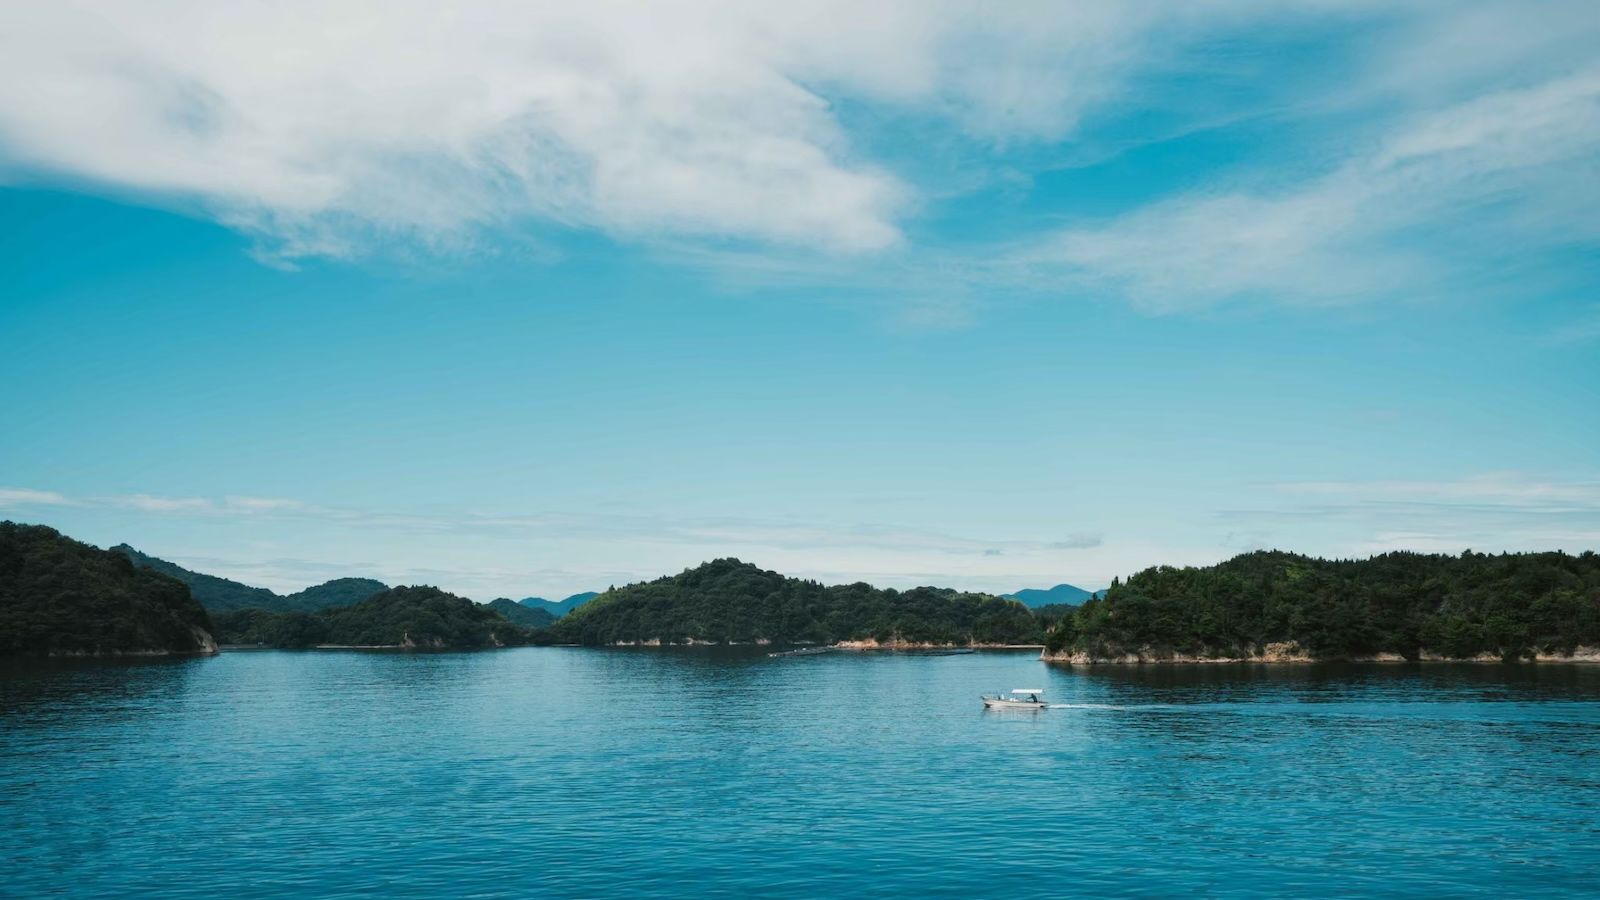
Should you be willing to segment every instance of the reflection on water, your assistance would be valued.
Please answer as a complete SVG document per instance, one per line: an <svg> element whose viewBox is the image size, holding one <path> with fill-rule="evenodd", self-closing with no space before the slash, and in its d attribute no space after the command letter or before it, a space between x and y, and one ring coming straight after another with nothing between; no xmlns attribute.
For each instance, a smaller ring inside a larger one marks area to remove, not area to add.
<svg viewBox="0 0 1600 900"><path fill-rule="evenodd" d="M595 896L819 895L1294 894L1583 892L1600 882L1600 667L1405 665L1051 667L1022 652L932 656L842 653L773 659L757 648L591 650L550 648L471 654L234 652L210 659L9 665L0 673L0 894L15 895ZM1039 682L1057 709L983 711L978 694Z"/></svg>

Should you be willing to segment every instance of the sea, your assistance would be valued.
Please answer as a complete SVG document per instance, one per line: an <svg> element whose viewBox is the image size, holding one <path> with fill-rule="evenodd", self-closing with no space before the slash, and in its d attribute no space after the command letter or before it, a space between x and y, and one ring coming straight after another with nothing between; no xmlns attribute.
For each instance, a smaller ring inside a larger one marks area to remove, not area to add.
<svg viewBox="0 0 1600 900"><path fill-rule="evenodd" d="M0 668L0 897L700 897L1427 896L1600 896L1600 666L1439 664L1194 665L1070 667L1043 663L1030 651L947 654L848 652L772 657L766 647L613 649L531 648L469 653L231 651L215 657L127 662L11 662ZM1051 709L986 712L980 693L1042 687Z"/></svg>

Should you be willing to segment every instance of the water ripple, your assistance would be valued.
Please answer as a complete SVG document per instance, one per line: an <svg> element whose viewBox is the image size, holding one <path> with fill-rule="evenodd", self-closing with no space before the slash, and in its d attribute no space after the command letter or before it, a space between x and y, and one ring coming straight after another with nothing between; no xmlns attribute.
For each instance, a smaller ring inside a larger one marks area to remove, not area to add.
<svg viewBox="0 0 1600 900"><path fill-rule="evenodd" d="M527 650L479 654L232 653L208 660L16 666L0 671L0 886L6 896L252 897L567 896L944 896L1400 894L1469 896L1594 890L1600 867L1600 670L1580 667L1402 666L1046 668L1029 654L991 653L943 657L849 653L776 660L754 650ZM1056 709L983 712L977 693L1044 680Z"/></svg>

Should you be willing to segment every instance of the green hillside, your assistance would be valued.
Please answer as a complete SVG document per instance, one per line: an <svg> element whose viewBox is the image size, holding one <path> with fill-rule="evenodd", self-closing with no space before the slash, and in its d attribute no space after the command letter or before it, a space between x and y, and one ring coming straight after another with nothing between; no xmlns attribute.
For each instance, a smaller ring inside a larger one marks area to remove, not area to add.
<svg viewBox="0 0 1600 900"><path fill-rule="evenodd" d="M491 608L430 586L391 588L352 606L311 612L274 613L256 609L236 610L216 617L221 640L228 644L257 645L288 648L324 645L406 647L421 649L476 649L524 644L529 638L527 630L511 623Z"/></svg>
<svg viewBox="0 0 1600 900"><path fill-rule="evenodd" d="M48 527L0 522L0 655L147 654L214 652L213 623L182 581L133 565L126 556L77 542Z"/></svg>
<svg viewBox="0 0 1600 900"><path fill-rule="evenodd" d="M822 643L868 639L922 643L1026 643L1042 641L1042 626L1022 603L990 596L933 588L884 591L862 583L829 587L814 581L791 578L733 559L718 559L677 575L610 590L558 620L548 631L550 640L588 644L650 641L736 643Z"/></svg>
<svg viewBox="0 0 1600 900"><path fill-rule="evenodd" d="M1578 556L1556 553L1439 555L1396 552L1362 560L1324 560L1290 553L1265 551L1242 555L1211 567L1154 567L1112 586L1106 598L1089 601L1049 634L1049 649L1108 658L1131 652L1226 657L1247 656L1267 645L1290 642L1317 659L1388 654L1414 658L1431 655L1462 659L1486 654L1512 659L1543 653L1564 654L1580 646L1600 646L1600 557L1591 551Z"/></svg>

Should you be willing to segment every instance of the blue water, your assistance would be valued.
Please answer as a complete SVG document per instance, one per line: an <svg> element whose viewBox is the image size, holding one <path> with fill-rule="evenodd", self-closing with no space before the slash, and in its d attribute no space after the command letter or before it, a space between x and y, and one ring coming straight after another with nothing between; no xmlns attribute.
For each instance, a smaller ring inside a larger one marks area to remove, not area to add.
<svg viewBox="0 0 1600 900"><path fill-rule="evenodd" d="M147 663L28 664L0 670L0 894L7 896L811 896L1316 895L1600 893L1600 667L1396 666L1105 668L1087 671L1045 666L1027 652L937 656L846 654L774 659L750 650L698 648L681 650L526 649L470 654L231 652L217 658ZM976 701L979 691L1042 686L1065 708L986 714Z"/></svg>

